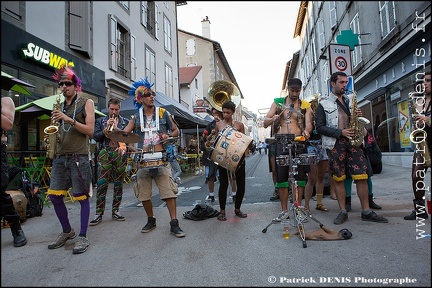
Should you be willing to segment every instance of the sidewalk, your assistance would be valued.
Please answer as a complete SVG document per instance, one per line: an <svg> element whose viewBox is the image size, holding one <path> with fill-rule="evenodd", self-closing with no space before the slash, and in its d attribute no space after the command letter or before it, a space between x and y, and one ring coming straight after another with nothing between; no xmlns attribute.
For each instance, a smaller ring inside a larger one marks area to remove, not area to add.
<svg viewBox="0 0 432 288"><path fill-rule="evenodd" d="M122 211L127 219L123 222L114 221L107 214L100 225L89 227L90 248L84 254L72 255L75 240L69 241L64 247L48 251L47 246L60 231L60 226L52 208L45 207L43 216L30 219L22 226L29 242L23 247L14 249L10 230L2 229L2 275L1 286L110 286L217 286L221 287L236 286L319 286L360 287L364 286L413 287L431 287L431 239L417 236L430 234L431 217L424 222L402 220L412 208L412 194L409 190L410 169L396 166L386 166L382 174L373 176L376 200L384 209L377 212L390 220L387 224L365 222L360 219L360 207L353 188L353 211L349 213L349 221L339 226L332 225L337 209L337 202L326 198L325 203L331 212L312 211L313 215L324 225L336 231L345 228L352 232L353 236L350 240L328 241L307 241L307 248L303 248L301 239L294 235L288 240L283 239L281 226L277 224L271 225L265 233L261 232L279 212L281 203L271 202L242 205L242 210L249 214L247 219L239 219L227 208L228 221L222 222L214 218L201 221L186 220L181 215L193 207L177 207L177 213L181 227L187 234L185 238L177 238L169 232L169 217L166 207L154 207L158 227L150 233L140 233L147 220L142 207L126 206ZM253 187L263 181L259 177L267 168L263 156L255 172L256 178L247 179L247 187ZM70 203L68 212L74 229L79 231L79 203ZM305 225L305 231L314 231L320 226L310 219ZM203 181L200 177L187 178L183 174L182 181L193 185L195 181ZM261 193L271 194L268 190L259 188ZM384 281L394 281L384 285Z"/></svg>

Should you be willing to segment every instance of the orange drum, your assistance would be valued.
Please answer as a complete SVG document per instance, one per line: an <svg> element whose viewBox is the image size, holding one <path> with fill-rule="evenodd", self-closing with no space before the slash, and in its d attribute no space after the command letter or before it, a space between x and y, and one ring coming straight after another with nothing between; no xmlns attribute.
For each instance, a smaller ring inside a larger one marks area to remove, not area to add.
<svg viewBox="0 0 432 288"><path fill-rule="evenodd" d="M244 134L229 126L220 131L215 141L215 143L210 153L209 158L218 165L225 168L231 172L235 172L242 163L245 157L245 153L249 146L252 141L252 138Z"/></svg>

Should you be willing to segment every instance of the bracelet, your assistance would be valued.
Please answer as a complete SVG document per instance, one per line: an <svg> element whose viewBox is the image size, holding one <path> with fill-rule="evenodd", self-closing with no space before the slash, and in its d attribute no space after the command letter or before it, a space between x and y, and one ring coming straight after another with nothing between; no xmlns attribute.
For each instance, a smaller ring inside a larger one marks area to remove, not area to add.
<svg viewBox="0 0 432 288"><path fill-rule="evenodd" d="M75 118L72 124L72 126L75 126L76 122Z"/></svg>

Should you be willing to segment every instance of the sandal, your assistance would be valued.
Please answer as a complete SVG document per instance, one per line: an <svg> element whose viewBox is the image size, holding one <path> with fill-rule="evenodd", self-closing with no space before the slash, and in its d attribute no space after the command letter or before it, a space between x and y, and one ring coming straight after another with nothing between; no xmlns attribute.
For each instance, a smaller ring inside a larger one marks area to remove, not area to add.
<svg viewBox="0 0 432 288"><path fill-rule="evenodd" d="M322 204L317 204L316 206L316 210L318 210L328 212L329 210Z"/></svg>
<svg viewBox="0 0 432 288"><path fill-rule="evenodd" d="M219 215L217 217L218 220L222 221L226 221L227 220L226 215L225 213L219 213Z"/></svg>
<svg viewBox="0 0 432 288"><path fill-rule="evenodd" d="M242 212L241 210L237 210L239 211L234 211L235 215L241 218L246 218L247 216L247 214Z"/></svg>

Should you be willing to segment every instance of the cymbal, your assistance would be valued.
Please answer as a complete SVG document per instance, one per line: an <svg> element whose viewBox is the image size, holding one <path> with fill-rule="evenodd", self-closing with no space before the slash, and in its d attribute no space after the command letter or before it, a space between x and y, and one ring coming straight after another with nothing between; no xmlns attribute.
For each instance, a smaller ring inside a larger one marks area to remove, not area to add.
<svg viewBox="0 0 432 288"><path fill-rule="evenodd" d="M174 143L181 137L176 136L178 137L170 137L164 140L162 140L159 142L157 143L160 144L165 144L169 145Z"/></svg>
<svg viewBox="0 0 432 288"><path fill-rule="evenodd" d="M117 142L132 143L137 143L141 141L142 141L141 137L138 135L134 133L131 133L120 130L111 132L107 135L108 138L113 140Z"/></svg>

